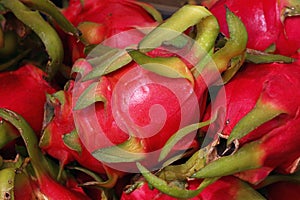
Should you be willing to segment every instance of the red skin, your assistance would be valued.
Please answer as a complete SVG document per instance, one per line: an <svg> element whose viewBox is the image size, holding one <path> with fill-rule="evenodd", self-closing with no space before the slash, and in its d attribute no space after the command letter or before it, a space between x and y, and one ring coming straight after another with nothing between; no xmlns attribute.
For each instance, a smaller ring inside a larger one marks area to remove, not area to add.
<svg viewBox="0 0 300 200"><path fill-rule="evenodd" d="M54 108L54 116L50 123L45 126L44 131L44 135L46 131L48 135L48 132L51 136L49 139L49 143L45 146L44 143L40 143L43 145L40 145L41 149L46 152L53 157L59 159L62 165L64 165L74 160L74 156L70 153L71 149L70 149L63 143L62 136L65 134L70 133L73 129L74 131L74 125L73 120L69 117L72 115L71 111L68 106L71 102L70 98L68 94L68 91L64 91L64 96L65 104L61 104L57 99L51 106L55 107ZM59 124L64 124L64 126L63 127Z"/></svg>
<svg viewBox="0 0 300 200"><path fill-rule="evenodd" d="M78 187L78 183L73 179L68 179L66 185L62 185L55 181L47 175L42 175L38 181L32 179L28 176L24 174L20 174L16 175L19 176L16 180L14 191L14 195L15 199L30 200L40 197L41 193L49 199L58 200L58 199L79 200L86 200L90 199L84 192L82 188Z"/></svg>
<svg viewBox="0 0 300 200"><path fill-rule="evenodd" d="M46 101L46 93L52 93L56 90L47 82L43 78L45 74L42 70L30 64L28 64L19 68L18 70L9 72L4 72L0 73L0 107L9 109L23 116L33 129L38 136L41 132L44 113L44 105Z"/></svg>
<svg viewBox="0 0 300 200"><path fill-rule="evenodd" d="M259 138L269 131L284 124L287 121L292 119L296 114L300 99L300 95L296 92L298 85L300 85L300 66L297 61L291 64L283 64L277 63L256 65L254 64L247 64L229 83L225 85L226 99L227 99L225 116L222 122L212 123L212 128L218 123L223 123L221 126L222 130L215 130L220 132L224 135L229 135L235 126L249 111L253 109L261 94L264 102L271 102L285 111L288 115L281 115L259 127L242 138L239 143L243 144ZM217 97L216 101L216 105L224 100ZM210 110L206 114L205 120L210 116ZM287 87L288 85L289 89L281 89ZM292 98L286 98L290 96ZM219 96L222 98L223 95Z"/></svg>
<svg viewBox="0 0 300 200"><path fill-rule="evenodd" d="M257 183L264 179L273 169L288 173L294 172L296 161L299 157L300 153L299 151L300 139L298 132L300 128L299 125L299 115L298 111L300 99L300 95L297 88L300 86L300 69L299 60L291 64L283 64L277 63L256 65L252 64L247 64L230 82L225 85L226 96L227 100L225 118L211 125L212 133L219 132L226 136L230 135L236 124L249 112L253 109L260 95L263 102L271 102L286 113L280 115L258 127L239 140L241 146L255 140L260 140L259 150L263 152L259 161L252 161L260 163L261 168L255 170L251 170L239 173L237 176L252 183ZM206 114L205 119L208 119L211 114L209 110ZM217 97L216 103L218 106L218 101L222 100ZM294 57L299 57L299 54Z"/></svg>
<svg viewBox="0 0 300 200"><path fill-rule="evenodd" d="M150 27L154 25L155 21L144 9L128 0L100 0L102 1L86 0L84 2L84 6L81 5L80 0L71 0L69 6L63 10L63 13L70 22L77 26L82 22L96 22L102 26L95 28L95 32L98 32L97 38L99 43L108 38L119 33L133 29L136 27ZM70 47L69 51L71 55L73 62L79 58L85 57L83 50L83 44L77 41L77 39L73 37L68 37L68 41L66 45L66 48ZM126 46L131 43L127 42L135 38L132 34L128 35L126 40L120 40L116 41L119 46ZM134 34L141 34L138 30ZM99 37L100 34L103 37Z"/></svg>
<svg viewBox="0 0 300 200"><path fill-rule="evenodd" d="M262 152L258 160L254 160L251 162L258 162L260 165L260 167L254 170L250 170L241 172L235 175L240 178L253 184L258 184L268 176L270 172L279 170L280 168L280 172L290 173L294 173L297 166L300 154L300 148L299 150L300 140L299 134L300 126L300 120L298 112L297 115L292 119L286 122L287 123L283 126L278 127L265 134L265 136L258 140L259 145L256 149L252 149L252 151Z"/></svg>
<svg viewBox="0 0 300 200"><path fill-rule="evenodd" d="M219 22L221 31L228 37L228 30L226 22L225 11L225 5L234 13L239 16L246 27L248 34L248 42L247 47L249 48L263 51L271 45L275 43L277 48L276 52L286 55L291 55L295 53L300 47L300 40L298 36L300 34L300 30L296 28L300 21L300 17L288 17L283 24L280 19L281 11L288 4L287 0L282 1L272 0L256 0L252 1L244 0L220 0L210 9L212 13L216 16Z"/></svg>
<svg viewBox="0 0 300 200"><path fill-rule="evenodd" d="M71 85L68 91L62 91L65 102L63 105L57 100L54 106L54 116L50 123L45 127L44 131L49 132L51 136L48 145L42 145L41 148L50 155L56 158L60 161L62 165L68 164L70 162L75 160L79 162L83 166L93 171L101 173L105 173L102 163L95 159L87 150L83 144L82 146L80 140L77 142L80 144L82 152L78 152L67 147L62 139L63 135L64 135L69 133L75 129L75 123L74 125L72 106L71 107L72 101L72 87ZM70 84L73 85L72 81Z"/></svg>
<svg viewBox="0 0 300 200"><path fill-rule="evenodd" d="M29 178L30 177L26 174L22 173L16 175L14 190L14 197L16 200L20 199L25 200L31 200L36 197L35 196L34 192L38 189L38 186L37 181L35 181Z"/></svg>
<svg viewBox="0 0 300 200"><path fill-rule="evenodd" d="M155 82L157 80L170 81L170 79L156 75L148 71L144 70L136 64L132 63L110 74L101 77L101 80L97 86L98 88L97 92L103 96L106 100L105 107L103 102L97 102L93 105L78 111L74 112L72 103L75 104L78 96L77 89L79 94L87 88L93 81L81 82L79 80L73 89L74 82L70 82L71 85L67 91L62 91L65 103L63 104L59 102L54 103L54 117L46 127L45 131L51 135L50 142L46 145L42 145L42 149L54 157L60 160L62 164L66 164L75 159L82 165L96 172L103 173L104 171L102 164L91 156L90 152L100 148L103 148L120 144L128 140L128 133L122 130L117 122L112 110L117 106L112 106L112 98L115 87L119 88L124 86L117 83L132 69L138 70L139 76L144 76L141 83L140 78L131 81L132 88L128 89L121 89L122 93L116 92L117 96L121 98L124 96L128 97L129 105L119 105L119 107L128 106L130 117L124 116L122 123L133 123L141 126L145 126L151 123L149 115L149 109L154 105L161 105L166 113L166 122L162 128L155 135L148 137L152 132L147 131L143 132L145 138L140 138L139 132L134 133L138 139L137 143L142 143L142 149L137 149L140 153L159 150L172 135L178 130L181 120L181 115L180 106L176 96L172 92L171 90ZM83 130L90 135L86 137L80 134L80 138L83 142L81 154L72 150L63 143L62 136L69 133L75 129L74 119L79 133ZM189 82L185 80L175 79L168 83L179 90L193 90ZM189 147L198 147L196 142L192 138L188 138L186 143L183 142L179 148L185 149ZM92 67L84 60L78 60L74 66L89 69ZM197 98L195 97L196 102L186 99L184 106L192 109L197 106ZM148 84L148 93L143 93L141 89L144 82L150 80L151 84ZM192 122L194 116L188 115L182 125ZM91 131L86 131L91 129L91 124L96 126L99 125L102 131L96 128ZM183 81L189 88L181 89ZM92 115L94 111L96 115L96 121L93 121ZM131 95L131 91L137 91ZM156 164L156 160L152 163Z"/></svg>
<svg viewBox="0 0 300 200"><path fill-rule="evenodd" d="M43 176L39 177L39 184L40 192L50 199L56 200L60 199L69 200L88 200L90 199L83 191L73 190L66 187L60 184L51 178L47 175L41 175Z"/></svg>
<svg viewBox="0 0 300 200"><path fill-rule="evenodd" d="M195 116L191 115L183 116L183 123L181 120L181 107L189 108L196 111L197 101L201 97L195 97L195 101L191 98L186 96L186 100L182 106L179 101L169 88L163 86L160 82L167 81L174 88L178 88L179 92L184 94L188 90L194 91L191 85L184 80L180 79L170 79L153 74L153 73L143 69L133 62L119 70L101 77L97 90L106 99L105 108L103 102L97 102L93 105L81 110L76 111L75 116L79 131L85 130L89 135L83 142L90 151L115 145L128 141L128 132L124 131L120 126L120 122L115 119L120 116L122 120L121 123L133 127L137 125L143 127L152 123L149 114L150 108L154 105L159 105L163 107L166 115L165 122L159 131L154 130L150 128L140 132L136 128L131 132L137 139L136 144L142 144L142 149L135 149L139 152L144 153L152 152L161 149L169 138L178 130L180 123L182 127L190 123L195 120ZM182 143L177 148L185 149L196 144L192 142L194 136L190 136L187 140L182 140ZM125 76L132 73L131 70L136 70L133 75L139 78L131 77L126 80L131 80L129 86L126 88L119 83ZM126 98L128 105L117 103L113 104L113 94L118 99ZM113 109L118 109L120 110L127 106L130 117L126 113L122 112L116 117ZM90 123L99 125L102 130L96 128L94 132L90 127ZM94 111L96 114L96 121L91 117ZM155 164L157 159L154 155L151 159L154 159L152 163ZM147 85L147 92L143 92L142 88ZM155 115L152 120L161 116ZM185 85L185 89L181 88ZM188 84L190 88L186 88ZM155 125L154 129L159 125ZM150 137L154 132L155 134Z"/></svg>

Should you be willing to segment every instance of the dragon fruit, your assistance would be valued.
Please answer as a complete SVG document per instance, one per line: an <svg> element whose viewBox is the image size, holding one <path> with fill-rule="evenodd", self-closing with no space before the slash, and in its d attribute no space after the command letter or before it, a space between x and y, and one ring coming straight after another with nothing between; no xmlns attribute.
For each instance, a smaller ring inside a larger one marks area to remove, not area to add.
<svg viewBox="0 0 300 200"><path fill-rule="evenodd" d="M265 0L261 1L257 0L253 1L241 0L220 0L210 8L211 12L216 16L219 22L221 31L226 35L228 35L228 30L226 26L225 17L224 6L228 7L234 13L241 18L242 22L245 24L249 37L247 47L253 49L264 51L272 45L275 45L276 49L276 53L287 55L293 55L300 47L300 41L298 35L300 34L299 29L295 28L300 21L299 12L299 1L283 0L278 1L276 0Z"/></svg>
<svg viewBox="0 0 300 200"><path fill-rule="evenodd" d="M87 88L73 93L75 108L74 114L78 132L87 148L97 158L116 168L124 167L124 170L137 170L133 161L140 160L151 167L155 167L159 150L163 147L168 139L180 129L190 124L198 122L201 114L198 105L206 102L204 95L207 89L207 85L213 84L216 78L214 69L209 67L204 68L200 76L193 77L190 66L180 57L160 49L155 49L147 53L140 52L148 48L141 47L155 39L154 43L158 44L163 36L155 37L156 31L160 31L160 27L166 28L174 26L173 20L178 20L183 12L193 10L192 14L197 16L183 27L175 27L175 30L184 30L193 23L199 23L195 20L202 17L201 12L210 15L203 7L186 6L181 9L157 28L145 36L138 45L143 50L127 50L129 55L133 60L129 63L112 72L94 76L97 70L86 61L83 68L92 70L81 76L77 82L79 87L87 81L91 82ZM246 34L245 29L237 18L228 11L228 18L232 24L231 29L231 40L212 56L217 65L217 73L225 71L231 58L239 55L245 52ZM177 146L177 150L192 148L193 137L189 136ZM173 76L170 71L175 71L179 75ZM157 70L157 65L161 65L162 71ZM213 45L216 38L210 38L212 43ZM139 65L148 66L145 69ZM189 110L195 111L191 114Z"/></svg>
<svg viewBox="0 0 300 200"><path fill-rule="evenodd" d="M256 65L249 64L225 86L227 98L226 112L224 115L224 120L218 121L212 124L223 138L227 139L228 148L219 153L220 158L218 158L196 173L195 177L206 177L238 173L239 172L238 176L252 183L256 184L263 180L273 170L280 169L286 173L293 173L296 169L299 160L300 152L298 147L300 140L298 132L299 128L299 115L298 111L299 105L300 95L297 91L300 75L300 68L299 61L297 60L293 63L289 64L276 63ZM228 149L232 148L232 142L236 144L234 148L242 147L230 156L225 156ZM295 56L296 60L299 56L298 54ZM220 166L222 170L215 166ZM221 129L216 127L224 127ZM278 147L274 149L274 145ZM216 101L221 100L217 98Z"/></svg>
<svg viewBox="0 0 300 200"><path fill-rule="evenodd" d="M84 46L98 44L109 37L120 32L135 28L141 26L151 26L155 21L151 15L146 11L154 12L159 21L160 15L154 8L147 4L135 1L93 1L87 0L83 1L71 0L68 6L62 12L70 22L77 26L82 33L81 43L76 37L67 35L68 41L67 48L72 48L72 62L81 57L85 57L83 50ZM53 95L48 95L48 109L54 109L54 113L46 112L50 115L45 118L45 124L42 137L40 143L40 147L46 152L52 156L60 160L62 167L70 162L75 160L83 166L95 172L102 173L107 172L108 168L103 167L102 163L95 159L87 150L81 142L76 131L72 114L72 89L74 84L71 80L68 90L58 92ZM132 35L126 35L131 39Z"/></svg>
<svg viewBox="0 0 300 200"><path fill-rule="evenodd" d="M84 50L84 45L93 45L101 43L104 40L116 34L140 27L152 27L157 24L156 20L160 21L162 20L160 14L150 5L134 0L99 0L95 1L91 0L84 0L83 2L79 0L71 0L67 8L62 11L67 19L82 32L82 42L79 42L77 38L72 37L68 37L66 48L70 48L69 51L73 62L79 58L85 57ZM131 40L133 32L127 36L127 40ZM118 44L127 43L126 41L118 40ZM138 30L135 34L140 34ZM153 14L154 18L150 15Z"/></svg>
<svg viewBox="0 0 300 200"><path fill-rule="evenodd" d="M80 164L89 169L99 173L106 173L101 163L92 156L82 144L78 135L76 132L73 118L72 101L72 91L74 83L73 81L69 81L67 89L59 91L51 95L48 95L47 104L46 110L48 110L46 113L47 115L45 119L45 126L43 130L43 134L40 140L39 145L43 150L53 157L58 159L61 163L62 167L72 161L77 160Z"/></svg>
<svg viewBox="0 0 300 200"><path fill-rule="evenodd" d="M2 87L0 89L0 94L3 96L0 101L0 107L9 109L19 113L26 119L36 133L39 134L42 128L43 117L44 109L44 105L46 101L46 93L52 93L56 90L47 82L42 78L45 76L44 72L35 66L30 64L27 64L14 71L4 72L0 73L0 83Z"/></svg>
<svg viewBox="0 0 300 200"><path fill-rule="evenodd" d="M46 101L46 93L52 93L56 90L47 82L43 78L45 74L42 70L31 64L27 64L14 71L9 71L0 73L0 82L1 86L0 91L1 96L0 101L0 107L10 109L21 114L28 122L32 127L36 134L39 136L41 132L44 113L44 105ZM3 122L0 126L2 133L1 143L0 147L2 147L9 142L18 137L19 137L19 133L7 122Z"/></svg>
<svg viewBox="0 0 300 200"><path fill-rule="evenodd" d="M48 199L72 199L76 200L83 199L90 199L81 189L80 192L77 188L71 189L73 188L68 188L55 180L53 177L52 169L46 158L38 147L38 140L35 134L29 124L25 121L23 117L14 112L10 110L1 108L0 111L0 116L5 120L12 124L20 133L21 136L24 141L30 160L31 165L34 171L34 175L36 178L38 185L38 191L35 191L37 196ZM13 173L17 173L15 169L13 169Z"/></svg>
<svg viewBox="0 0 300 200"><path fill-rule="evenodd" d="M73 71L78 74L75 84L71 81L64 91L60 91L48 98L49 105L45 121L44 133L40 142L40 147L46 152L61 162L62 166L75 160L85 167L95 172L107 174L108 180L104 187L112 187L117 177L122 176L124 172L118 171L137 170L133 161L142 160L155 168L157 164L157 156L147 156L148 153L159 151L171 135L188 124L197 122L200 115L198 104L206 104L206 96L207 84L213 84L216 80L216 74L226 70L231 58L244 53L247 35L243 26L238 18L228 11L228 17L231 33L231 37L225 45L212 56L217 65L217 73L210 65L203 69L203 75L210 74L207 82L201 77L196 80L190 71L192 66L172 52L168 52L163 49L156 49L146 54L136 50L121 51L123 43L115 45L114 38L106 41L105 45L111 45L112 47L98 45L104 54L116 53L116 68L108 73L99 75L97 71L88 61L93 60L91 56L86 59L78 59L73 66ZM184 12L194 11L190 14L198 18L184 26L183 30L197 23L206 16L212 15L202 6L188 7L183 7ZM151 68L145 69L137 64L146 65L148 63L155 63L163 66L170 71L175 71L178 75L172 78L153 72ZM194 150L199 145L190 137L178 146L177 150L184 152L188 149ZM216 26L212 33L209 28L210 37L205 45L212 50L219 30ZM174 19L172 17L161 25L173 26ZM144 33L133 39L141 40ZM194 115L190 114L189 109L194 109ZM123 84L124 81L130 81L130 84ZM202 34L206 33L203 26ZM114 61L115 57L107 58ZM174 18L180 20L179 15ZM147 41L147 34L143 41ZM124 105L123 100L129 102ZM119 37L122 41L123 34ZM100 55L96 50L96 56ZM92 88L96 89L95 93Z"/></svg>

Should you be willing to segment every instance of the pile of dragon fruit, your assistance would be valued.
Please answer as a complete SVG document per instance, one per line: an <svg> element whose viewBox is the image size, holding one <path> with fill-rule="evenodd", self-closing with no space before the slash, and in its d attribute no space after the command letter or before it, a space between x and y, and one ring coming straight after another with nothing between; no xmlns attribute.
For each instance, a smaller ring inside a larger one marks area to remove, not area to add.
<svg viewBox="0 0 300 200"><path fill-rule="evenodd" d="M299 199L300 181L300 32L300 0L223 0L187 1L170 16L166 16L150 4L135 0L65 0L54 2L47 0L0 0L0 199L30 200L34 199L73 200L119 199L124 200L147 199L239 200L252 200L265 199L270 200Z"/></svg>

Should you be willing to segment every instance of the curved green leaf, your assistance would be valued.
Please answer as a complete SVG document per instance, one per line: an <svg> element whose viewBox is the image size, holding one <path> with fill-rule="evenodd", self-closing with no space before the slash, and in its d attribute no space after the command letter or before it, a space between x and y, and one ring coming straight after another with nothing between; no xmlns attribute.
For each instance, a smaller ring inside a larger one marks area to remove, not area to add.
<svg viewBox="0 0 300 200"><path fill-rule="evenodd" d="M159 157L159 161L161 161L165 158L175 145L177 143L183 138L192 132L197 130L200 128L204 127L208 125L212 122L211 120L207 120L207 121L199 123L189 125L179 130L173 135L171 136L162 149Z"/></svg>
<svg viewBox="0 0 300 200"><path fill-rule="evenodd" d="M275 54L267 53L251 49L247 49L246 57L246 61L249 62L257 64L266 63L271 63L275 62L284 63L290 63L294 61L294 59L290 57L281 55L279 54Z"/></svg>
<svg viewBox="0 0 300 200"><path fill-rule="evenodd" d="M131 138L125 142L121 144L105 148L102 148L92 152L92 155L99 160L103 161L104 162L109 163L136 162L144 159L145 155L143 151L143 148L139 142L135 138Z"/></svg>
<svg viewBox="0 0 300 200"><path fill-rule="evenodd" d="M60 27L63 30L68 33L78 37L81 35L80 31L68 20L65 17L57 6L52 2L48 0L21 0L21 2L22 2L29 7L35 10L38 10L52 17Z"/></svg>
<svg viewBox="0 0 300 200"><path fill-rule="evenodd" d="M96 102L101 102L106 103L107 99L101 94L101 91L99 91L98 85L101 83L97 82L93 82L95 83L91 83L88 88L84 90L84 91L79 97L74 108L74 110L79 110L87 107L95 103Z"/></svg>
<svg viewBox="0 0 300 200"><path fill-rule="evenodd" d="M247 114L236 124L228 138L227 143L227 145L229 145L235 140L237 140L243 137L252 131L256 128L268 121L269 121L279 115L285 113L285 111L270 102L265 102L261 101L261 98L260 98L253 109Z"/></svg>
<svg viewBox="0 0 300 200"><path fill-rule="evenodd" d="M214 178L204 179L201 184L200 184L196 190L189 190L181 188L175 186L171 186L165 181L159 178L146 169L146 168L139 163L135 163L140 171L149 184L151 185L163 193L164 193L170 196L177 198L185 199L194 197L198 195L201 191L209 185L216 181L219 178Z"/></svg>
<svg viewBox="0 0 300 200"><path fill-rule="evenodd" d="M181 59L177 57L157 57L153 58L148 56L137 50L128 50L128 53L133 59L136 62L142 67L145 69L155 73L159 75L164 76L170 78L185 78L191 82L193 86L194 84L194 78L191 72L184 62Z"/></svg>
<svg viewBox="0 0 300 200"><path fill-rule="evenodd" d="M80 141L79 136L76 130L73 130L73 131L67 134L64 134L62 137L63 141L66 146L72 150L73 150L79 153L79 155L82 151L82 149Z"/></svg>
<svg viewBox="0 0 300 200"><path fill-rule="evenodd" d="M161 13L157 10L151 5L150 4L139 1L135 1L135 0L133 1L129 1L141 7L149 13L157 22L161 23L163 20Z"/></svg>
<svg viewBox="0 0 300 200"><path fill-rule="evenodd" d="M62 62L64 54L63 47L61 40L54 28L50 24L44 20L38 11L33 11L17 0L0 0L1 4L12 11L17 18L29 27L39 36L43 43L50 58L49 59L46 70L48 75L48 79L52 79L56 73Z"/></svg>
<svg viewBox="0 0 300 200"><path fill-rule="evenodd" d="M187 29L192 26L198 23L204 18L211 15L210 11L203 6L185 5L176 12L170 17L144 37L138 45L138 49L144 52L150 51L155 48L160 46L164 42L175 38L181 34Z"/></svg>
<svg viewBox="0 0 300 200"><path fill-rule="evenodd" d="M113 48L106 46L102 45L98 45L97 47L93 49L89 56L87 60L93 67L92 71L87 74L87 75L83 77L83 81L85 81L100 77L101 76L108 74L118 69L119 69L132 61L132 59L125 50L121 49Z"/></svg>

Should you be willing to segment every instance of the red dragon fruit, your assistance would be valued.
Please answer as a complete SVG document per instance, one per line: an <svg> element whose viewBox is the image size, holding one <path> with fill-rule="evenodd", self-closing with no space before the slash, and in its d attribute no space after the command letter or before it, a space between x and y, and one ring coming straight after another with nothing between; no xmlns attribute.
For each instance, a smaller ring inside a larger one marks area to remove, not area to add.
<svg viewBox="0 0 300 200"><path fill-rule="evenodd" d="M40 141L40 147L46 152L52 156L60 160L61 164L64 165L69 163L75 160L85 167L99 173L103 173L107 172L108 168L105 168L102 163L92 156L91 151L101 147L102 148L108 147L112 143L115 145L122 143L128 140L128 135L119 128L116 123L111 112L107 112L110 108L110 103L109 98L112 94L105 96L107 98L106 109L103 109L103 104L100 102L96 104L97 113L99 113L99 119L96 123L105 127L105 130L109 130L104 137L100 133L94 134L98 137L89 137L89 143L87 143L87 139L83 145L81 139L77 134L73 116L73 107L72 103L76 102L73 98L74 82L70 81L68 88L48 96L47 117L45 121L46 126L44 128L43 135ZM165 140L162 140L161 136L154 136L152 139L146 139L150 142L145 143L143 148L136 140L132 140L132 147L140 147L136 151L152 151L153 149L157 149L163 146ZM106 84L116 85L116 83L124 73L133 68L134 64L132 66L113 75L107 76L102 78L101 82L103 89L111 87ZM81 67L89 65L85 60L78 60L75 64L75 66L80 65ZM169 125L162 130L164 131L169 130L170 133L176 132L176 127ZM162 89L161 86L157 88L153 87L152 91L157 91L150 96L153 99L157 92L161 93ZM92 127L88 124L85 125L87 130ZM172 100L169 95L168 99L176 102L176 99L172 98ZM112 92L106 90L105 95ZM171 108L174 104L167 103ZM106 142L105 138L109 139L110 143ZM166 140L170 135L165 135ZM86 116L88 120L92 116ZM85 116L83 112L82 113L81 117ZM143 73L148 74L144 70ZM168 90L164 90L163 91L168 92ZM80 122L81 125L85 123Z"/></svg>
<svg viewBox="0 0 300 200"><path fill-rule="evenodd" d="M28 122L32 127L37 134L39 134L42 128L43 117L44 109L44 105L46 101L46 94L55 92L55 89L48 84L43 78L45 76L44 72L40 69L30 64L28 64L21 67L17 71L4 72L0 73L0 85L1 83L0 93L2 96L0 99L0 107L10 109L16 112L21 114Z"/></svg>
<svg viewBox="0 0 300 200"><path fill-rule="evenodd" d="M70 22L80 29L83 35L83 44L82 42L78 42L76 38L72 37L68 37L68 43L66 47L70 47L72 62L81 57L86 57L83 51L84 45L82 44L89 45L93 45L101 43L104 40L116 34L140 27L152 27L158 23L155 20L161 21L161 15L150 5L134 0L96 0L98 1L90 0L86 0L82 1L78 0L70 0L68 7L63 10L63 13ZM131 40L132 36L132 31L130 36L128 34L126 40ZM118 40L119 45L123 43L128 44L126 41ZM140 34L138 30L135 34ZM151 16L152 13L156 20Z"/></svg>
<svg viewBox="0 0 300 200"><path fill-rule="evenodd" d="M276 63L256 65L249 64L225 86L227 100L226 111L223 122L216 122L212 124L216 131L222 134L227 141L227 146L236 140L242 147L233 154L229 156L224 156L225 152L219 154L222 157L212 162L198 172L196 177L209 177L218 174L222 174L226 175L239 172L238 176L253 183L257 183L264 179L270 172L279 168L287 173L291 173L295 171L298 164L300 154L299 149L300 140L298 132L299 128L299 112L298 112L300 96L297 89L300 84L300 67L299 62L297 59L294 63L288 64ZM213 168L217 165L222 166L222 170L218 168ZM224 127L220 129L215 127ZM221 100L217 98L216 101Z"/></svg>
<svg viewBox="0 0 300 200"><path fill-rule="evenodd" d="M54 112L45 119L46 124L40 145L45 151L65 164L73 160L77 160L82 165L99 173L108 172L108 176L119 177L118 170L138 170L131 165L137 160L143 160L152 167L156 167L157 161L157 156L147 156L148 153L159 151L169 137L175 133L178 129L188 124L197 122L200 114L198 102L206 102L204 94L207 88L202 77L196 83L187 63L173 53L162 50L153 50L147 55L137 50L126 51L100 45L95 48L96 54L98 47L104 48L104 58L106 53L117 52L115 57L108 57L108 60L114 60L119 62L117 68L108 73L97 75L93 74L94 70L88 60L92 62L93 56L86 59L78 59L73 66L73 71L79 74L74 86L65 91L61 91L49 98ZM246 40L246 32L239 19L228 11L228 18L230 22L231 37L222 49L212 56L219 65L217 74L225 70L231 57L237 56L245 52ZM179 74L172 78L160 75L144 68L140 67L137 63L145 64L152 63L160 65L177 74ZM191 9L198 20L192 20L192 23L197 23L203 18L202 14L211 15L204 7L183 7L185 12ZM188 148L198 147L192 137L181 144L178 148L184 152ZM216 35L211 33L208 42L212 49L219 30L215 28ZM85 154L86 149L97 158L110 167L105 167L91 155ZM207 84L212 84L215 80L216 76L212 73ZM164 22L172 27L174 19ZM208 67L207 72L204 68L203 73L213 72L212 68ZM123 63L123 58L130 60ZM111 165L118 171L110 169ZM192 24L182 26L188 28ZM194 115L189 112L192 108ZM123 51L121 57L119 51ZM152 157L151 160L144 159ZM178 20L178 15L174 18ZM97 55L101 61L101 56Z"/></svg>
<svg viewBox="0 0 300 200"><path fill-rule="evenodd" d="M37 195L42 198L51 199L64 199L77 200L90 199L83 191L76 188L72 189L73 188L68 188L55 180L52 174L52 169L49 164L48 161L41 151L38 146L38 140L35 134L29 124L25 121L23 117L12 111L6 109L0 108L0 116L5 120L9 122L18 129L24 141L30 160L31 165L34 171L38 185L38 191L35 191ZM15 173L15 169L13 172Z"/></svg>
<svg viewBox="0 0 300 200"><path fill-rule="evenodd" d="M210 8L211 12L216 16L219 22L221 31L226 35L228 35L228 30L226 26L224 6L226 6L234 13L241 18L242 22L245 24L249 37L247 48L249 48L263 51L272 45L275 45L276 49L276 53L287 55L293 55L300 47L300 40L298 36L300 34L299 29L295 28L300 23L299 10L300 1L286 0L262 0L264 1L256 0L252 1L242 0L220 0Z"/></svg>
<svg viewBox="0 0 300 200"><path fill-rule="evenodd" d="M42 78L46 75L42 70L31 64L27 64L14 71L9 71L0 73L0 85L1 83L0 92L1 97L0 100L0 107L10 109L21 114L28 122L33 128L36 134L39 135L41 131L44 113L44 105L46 101L46 93L52 93L56 90L47 82ZM0 147L2 147L6 144L19 136L18 132L9 124L6 121L0 124L0 128L2 131L1 138Z"/></svg>
<svg viewBox="0 0 300 200"><path fill-rule="evenodd" d="M72 101L72 93L74 82L70 81L66 90L62 90L55 93L51 95L48 95L47 106L46 110L48 110L47 114L48 114L45 120L45 126L43 130L43 134L40 141L39 146L50 155L60 160L62 166L76 160L83 166L92 170L99 173L106 173L101 163L92 156L81 142L80 138L76 132L73 118Z"/></svg>
<svg viewBox="0 0 300 200"><path fill-rule="evenodd" d="M298 97L294 90L297 86L299 73L297 71L300 66L299 58L300 54L299 53L293 56L295 60L294 62L289 64L277 63L254 65L256 64L247 64L232 81L225 85L226 98L228 99L226 107L226 113L222 122L224 126L218 126L219 121L210 126L222 127L222 130L215 130L225 136L231 135L231 139L236 139L236 134L246 134L246 131L249 131L246 136L238 138L240 143L242 144L259 138L269 131L284 124L288 121L294 118L297 114L297 109L299 105L296 99ZM247 116L251 117L260 112L262 112L260 118L251 121L252 123L247 126L242 127L245 122L251 118L244 118ZM293 81L288 90L280 89L285 87L289 81ZM216 100L216 105L220 105L221 95ZM286 98L289 95L294 97L287 101ZM208 111L205 118L209 118L210 112ZM251 90L246 89L251 85ZM269 112L262 113L267 110ZM292 77L289 79L286 77Z"/></svg>

